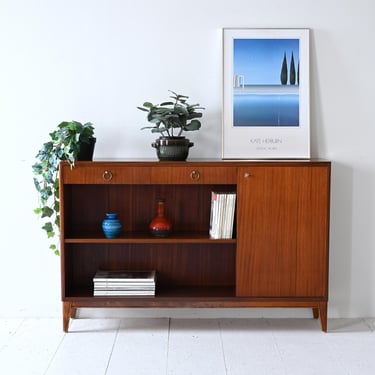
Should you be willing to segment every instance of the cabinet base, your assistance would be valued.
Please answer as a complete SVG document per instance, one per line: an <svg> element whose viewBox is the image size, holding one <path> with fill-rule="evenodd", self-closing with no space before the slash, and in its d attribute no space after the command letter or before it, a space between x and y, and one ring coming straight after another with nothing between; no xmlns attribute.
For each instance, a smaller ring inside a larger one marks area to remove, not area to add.
<svg viewBox="0 0 375 375"><path fill-rule="evenodd" d="M84 302L80 301L75 302L63 301L63 331L68 333L69 329L70 318L76 318L76 312L77 308L122 308L120 307L133 308L139 307L146 308L155 308L159 307L170 308L205 308L209 307L228 308L302 308L311 308L314 320L320 318L321 330L327 333L327 313L328 303L325 301L293 301L265 300L261 301L257 300L246 300L242 299L239 301L232 300L232 301L177 301L158 301L151 299L140 298L140 299L130 299L126 301L119 299L110 302L105 299L101 299L100 301L92 300Z"/></svg>

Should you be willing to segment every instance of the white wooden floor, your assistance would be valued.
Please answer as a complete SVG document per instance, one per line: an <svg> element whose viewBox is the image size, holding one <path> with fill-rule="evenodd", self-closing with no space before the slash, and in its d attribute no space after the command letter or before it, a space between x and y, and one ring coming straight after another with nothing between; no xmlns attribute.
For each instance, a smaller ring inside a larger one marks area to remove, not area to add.
<svg viewBox="0 0 375 375"><path fill-rule="evenodd" d="M59 374L79 375L114 374L130 375L184 374L205 375L238 374L293 375L318 374L323 375L375 375L375 319L329 319L329 333L320 332L319 321L312 319L187 319L151 318L128 318L124 319L77 319L72 321L68 335L62 332L60 319L0 319L0 374L6 375Z"/></svg>

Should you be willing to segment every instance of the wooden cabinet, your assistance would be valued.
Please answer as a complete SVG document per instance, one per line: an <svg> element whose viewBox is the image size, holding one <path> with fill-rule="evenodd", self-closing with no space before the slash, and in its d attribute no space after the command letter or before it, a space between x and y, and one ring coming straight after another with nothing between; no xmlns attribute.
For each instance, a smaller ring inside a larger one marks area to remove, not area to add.
<svg viewBox="0 0 375 375"><path fill-rule="evenodd" d="M247 162L238 161L186 162L77 162L74 170L63 162L60 168L62 293L64 330L68 331L69 319L75 316L76 308L91 307L295 307L312 308L315 318L320 317L322 329L327 330L329 213L330 193L330 161L307 161ZM145 270L155 269L157 273L156 295L152 297L93 297L93 276L98 269L115 270L122 269ZM211 202L211 193L213 191L237 191L237 205L233 239L210 239L208 234ZM166 216L173 222L173 232L168 238L156 238L148 233L148 224L155 215L156 201L160 197L166 199ZM123 223L123 231L117 239L106 239L101 229L101 223L107 212L116 212Z"/></svg>

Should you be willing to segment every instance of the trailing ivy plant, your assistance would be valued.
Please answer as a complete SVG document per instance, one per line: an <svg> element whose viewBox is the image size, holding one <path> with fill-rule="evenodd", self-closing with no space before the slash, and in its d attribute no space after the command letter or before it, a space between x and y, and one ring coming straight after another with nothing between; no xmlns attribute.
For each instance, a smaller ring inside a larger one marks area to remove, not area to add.
<svg viewBox="0 0 375 375"><path fill-rule="evenodd" d="M42 228L46 233L48 238L53 238L57 236L56 242L51 244L49 248L57 255L59 255L60 211L59 188L59 165L60 161L67 161L73 169L80 150L81 143L89 143L90 139L94 138L94 128L91 122L83 124L76 121L64 121L57 126L57 129L49 134L50 140L44 144L36 156L37 161L32 167L34 174L34 181L35 187L39 194L39 206L33 211L44 220L44 224Z"/></svg>

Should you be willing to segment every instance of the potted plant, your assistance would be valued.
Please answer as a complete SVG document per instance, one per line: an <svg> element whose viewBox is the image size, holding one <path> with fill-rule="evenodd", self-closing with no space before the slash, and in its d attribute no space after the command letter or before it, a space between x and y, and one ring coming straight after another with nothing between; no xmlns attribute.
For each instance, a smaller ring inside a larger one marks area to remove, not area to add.
<svg viewBox="0 0 375 375"><path fill-rule="evenodd" d="M154 125L141 128L144 129L151 129L151 133L159 133L162 135L151 145L156 149L159 160L168 160L183 161L187 158L189 150L194 144L182 135L185 131L195 131L201 129L201 122L197 119L202 117L202 112L198 111L205 109L198 104L189 104L187 101L189 97L185 95L181 95L169 90L173 94L169 97L174 101L167 101L160 104L154 104L150 102L146 102L137 108L143 111L147 112L147 120Z"/></svg>
<svg viewBox="0 0 375 375"><path fill-rule="evenodd" d="M76 121L72 121L68 122L64 121L58 125L56 130L49 134L50 140L44 144L36 156L37 161L32 167L34 174L34 183L39 195L39 206L33 211L42 218L45 222L42 228L46 231L48 238L52 238L59 234L60 230L59 182L58 174L60 161L67 161L73 169L76 160L92 160L93 152L96 139L94 136L94 128L91 122L83 124ZM57 255L59 255L58 243L50 244L50 248Z"/></svg>

